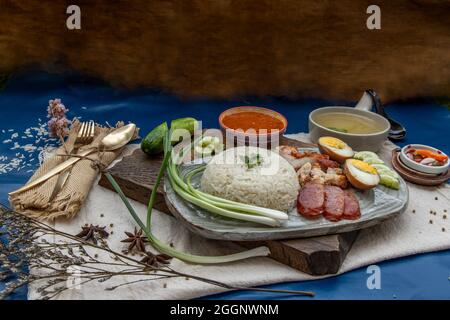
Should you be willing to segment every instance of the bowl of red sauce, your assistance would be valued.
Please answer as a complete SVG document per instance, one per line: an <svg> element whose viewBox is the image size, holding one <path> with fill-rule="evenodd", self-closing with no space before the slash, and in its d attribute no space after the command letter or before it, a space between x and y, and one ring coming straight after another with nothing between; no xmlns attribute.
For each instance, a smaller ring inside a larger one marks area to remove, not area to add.
<svg viewBox="0 0 450 320"><path fill-rule="evenodd" d="M228 139L230 135L235 137L235 142L239 144L263 145L266 141L268 144L275 139L277 139L285 133L288 123L286 118L280 113L270 109L256 106L238 106L226 110L219 115L219 122L222 130L225 131L226 137Z"/></svg>

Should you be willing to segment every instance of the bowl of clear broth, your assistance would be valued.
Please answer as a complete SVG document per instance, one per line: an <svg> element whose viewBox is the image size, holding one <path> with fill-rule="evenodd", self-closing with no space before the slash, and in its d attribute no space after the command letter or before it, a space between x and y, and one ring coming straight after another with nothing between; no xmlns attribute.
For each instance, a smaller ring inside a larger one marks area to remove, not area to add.
<svg viewBox="0 0 450 320"><path fill-rule="evenodd" d="M219 115L219 123L226 136L227 141L234 137L235 145L253 145L264 146L264 144L269 145L271 142L280 137L285 133L288 123L286 118L278 112L267 108L255 106L237 106L226 110Z"/></svg>
<svg viewBox="0 0 450 320"><path fill-rule="evenodd" d="M387 119L376 113L370 111L371 105L359 105L356 107L334 106L320 108L311 112L309 116L309 132L312 142L317 143L318 139L323 136L332 136L343 140L355 150L360 151L369 151L378 152L383 143L387 138L389 133L390 125Z"/></svg>

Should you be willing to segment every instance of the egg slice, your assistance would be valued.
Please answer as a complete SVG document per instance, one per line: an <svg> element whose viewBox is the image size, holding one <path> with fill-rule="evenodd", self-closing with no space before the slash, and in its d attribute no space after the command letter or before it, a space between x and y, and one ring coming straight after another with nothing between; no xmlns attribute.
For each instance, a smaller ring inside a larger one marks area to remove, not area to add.
<svg viewBox="0 0 450 320"><path fill-rule="evenodd" d="M354 153L351 147L341 140L333 137L321 137L318 141L318 145L321 152L328 155L331 159L336 161L342 163L347 159L353 157Z"/></svg>
<svg viewBox="0 0 450 320"><path fill-rule="evenodd" d="M356 188L365 190L370 189L378 185L380 181L380 178L378 174L376 169L371 165L360 160L354 159L346 159L344 167L344 172L347 178L352 185Z"/></svg>

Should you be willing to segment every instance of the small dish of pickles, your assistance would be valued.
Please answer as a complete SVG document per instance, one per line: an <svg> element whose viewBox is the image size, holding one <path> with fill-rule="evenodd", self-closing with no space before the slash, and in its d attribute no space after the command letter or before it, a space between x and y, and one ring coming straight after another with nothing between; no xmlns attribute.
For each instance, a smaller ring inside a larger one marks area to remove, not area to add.
<svg viewBox="0 0 450 320"><path fill-rule="evenodd" d="M445 153L440 150L426 145L418 144L410 144L402 148L400 155L400 159L405 165L414 170L418 171L422 173L433 174L442 174L448 171L449 163L448 157Z"/></svg>

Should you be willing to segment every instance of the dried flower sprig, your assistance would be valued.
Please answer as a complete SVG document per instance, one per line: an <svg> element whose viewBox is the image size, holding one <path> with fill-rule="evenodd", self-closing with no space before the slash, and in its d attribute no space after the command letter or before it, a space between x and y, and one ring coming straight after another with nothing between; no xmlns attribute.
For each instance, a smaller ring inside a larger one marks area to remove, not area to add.
<svg viewBox="0 0 450 320"><path fill-rule="evenodd" d="M74 285L82 285L94 281L102 283L114 279L128 279L123 276L139 276L138 280L126 281L110 287L105 287L105 290L113 290L117 288L142 282L173 278L188 278L224 288L230 290L248 290L300 295L315 296L312 292L241 287L229 285L221 282L177 271L170 267L168 257L149 253L140 261L111 249L102 237L97 244L51 227L41 222L8 209L0 205L0 237L4 242L0 249L0 280L7 284L0 292L0 299L5 298L19 288L28 284L36 283L39 299L51 299L72 288L70 281L76 275L78 282ZM26 264L33 272L29 273L23 268ZM48 241L50 237L57 240Z"/></svg>
<svg viewBox="0 0 450 320"><path fill-rule="evenodd" d="M54 100L49 100L49 104L47 108L47 116L50 120L48 122L48 129L50 137L56 137L62 139L69 134L69 126L72 122L66 118L66 114L69 110L62 104L61 99L52 99Z"/></svg>

